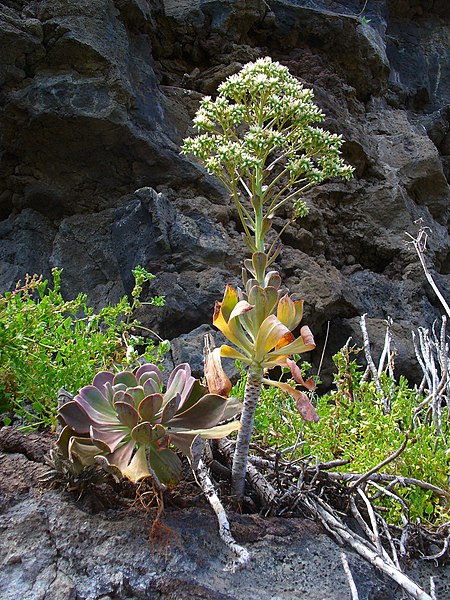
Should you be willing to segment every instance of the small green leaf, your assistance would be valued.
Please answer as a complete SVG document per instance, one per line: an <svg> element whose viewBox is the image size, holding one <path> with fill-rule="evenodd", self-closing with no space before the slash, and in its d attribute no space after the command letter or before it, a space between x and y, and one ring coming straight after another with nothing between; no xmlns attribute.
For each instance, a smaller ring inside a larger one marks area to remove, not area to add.
<svg viewBox="0 0 450 600"><path fill-rule="evenodd" d="M175 486L181 478L182 472L181 462L177 455L171 450L167 448L159 451L156 450L152 447L149 452L149 460L151 468L154 471L160 482L169 487Z"/></svg>
<svg viewBox="0 0 450 600"><path fill-rule="evenodd" d="M123 371L116 374L113 381L114 385L119 384L119 383L123 384L127 387L135 387L139 384L134 374L128 371Z"/></svg>
<svg viewBox="0 0 450 600"><path fill-rule="evenodd" d="M163 396L160 394L151 394L143 399L139 405L138 410L141 418L145 421L153 422L155 416L162 406L163 402Z"/></svg>

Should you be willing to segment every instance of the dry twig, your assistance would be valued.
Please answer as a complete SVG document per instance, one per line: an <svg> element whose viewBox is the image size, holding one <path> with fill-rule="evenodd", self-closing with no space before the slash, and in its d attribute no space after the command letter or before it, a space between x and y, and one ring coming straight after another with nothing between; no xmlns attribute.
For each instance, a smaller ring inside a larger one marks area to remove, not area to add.
<svg viewBox="0 0 450 600"><path fill-rule="evenodd" d="M409 438L407 433L403 442L399 448L393 453L374 467L359 477L357 480L350 484L349 489L353 490L369 479L371 475L378 472L381 468L385 466L397 458L405 449Z"/></svg>
<svg viewBox="0 0 450 600"><path fill-rule="evenodd" d="M428 239L428 234L429 228L421 226L415 239L411 234L407 233L405 234L412 240L408 243L413 245L418 255L425 275L432 288L442 305L449 318L450 316L450 307L443 296L433 278L426 263L425 256L426 247Z"/></svg>
<svg viewBox="0 0 450 600"><path fill-rule="evenodd" d="M271 505L276 501L278 494L274 487L266 479L255 467L249 459L247 466L247 478L253 487L263 505ZM218 450L224 454L228 462L231 464L233 459L234 449L235 443L227 439L218 440Z"/></svg>
<svg viewBox="0 0 450 600"><path fill-rule="evenodd" d="M341 554L341 561L343 565L344 571L347 577L349 584L351 592L352 600L359 600L359 597L356 585L353 578L348 562L346 555L343 551Z"/></svg>
<svg viewBox="0 0 450 600"><path fill-rule="evenodd" d="M250 553L236 542L231 533L229 522L224 508L217 494L206 467L202 459L199 460L197 468L194 472L199 484L215 513L217 517L219 525L219 534L225 545L236 555L236 559L226 566L224 570L232 572L244 567L250 561Z"/></svg>
<svg viewBox="0 0 450 600"><path fill-rule="evenodd" d="M388 562L377 551L348 528L343 522L335 513L331 507L316 497L314 502L310 495L303 500L314 515L323 523L326 528L336 536L339 540L344 541L354 549L359 554L369 562L387 575L397 583L409 594L416 600L433 600L431 596L394 565L392 561Z"/></svg>
<svg viewBox="0 0 450 600"><path fill-rule="evenodd" d="M390 403L389 399L384 392L381 385L378 372L370 352L370 343L365 320L366 314L363 314L360 319L360 327L363 335L364 349L365 354L368 367L370 370L376 389L379 395L383 402L384 411L387 415L390 411Z"/></svg>

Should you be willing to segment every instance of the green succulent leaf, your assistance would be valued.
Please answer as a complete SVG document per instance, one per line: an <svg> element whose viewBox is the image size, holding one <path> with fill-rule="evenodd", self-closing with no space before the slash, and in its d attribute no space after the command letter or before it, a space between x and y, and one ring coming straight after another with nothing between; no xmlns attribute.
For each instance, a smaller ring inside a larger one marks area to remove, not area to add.
<svg viewBox="0 0 450 600"><path fill-rule="evenodd" d="M80 404L74 400L66 403L59 409L59 416L61 417L65 424L78 434L89 434L89 430L90 426L88 414Z"/></svg>
<svg viewBox="0 0 450 600"><path fill-rule="evenodd" d="M268 216L266 216L262 219L261 228L261 234L264 238L270 230L272 226L272 221L273 223L272 217Z"/></svg>
<svg viewBox="0 0 450 600"><path fill-rule="evenodd" d="M107 455L103 458L109 463L107 464L113 465L122 472L129 464L131 460L134 450L136 446L134 440L131 440L117 447L112 453ZM97 456L95 461L99 462L100 456Z"/></svg>
<svg viewBox="0 0 450 600"><path fill-rule="evenodd" d="M243 266L241 272L241 278L244 286L245 288L248 281L249 278L247 270Z"/></svg>
<svg viewBox="0 0 450 600"><path fill-rule="evenodd" d="M120 479L124 477L123 471L116 466L116 465L109 462L107 457L100 454L95 457L95 462L106 472L113 476L116 481L120 481Z"/></svg>
<svg viewBox="0 0 450 600"><path fill-rule="evenodd" d="M115 402L115 408L117 412L117 416L120 422L127 427L131 429L137 425L139 421L139 414L135 408L126 402Z"/></svg>
<svg viewBox="0 0 450 600"><path fill-rule="evenodd" d="M235 306L238 302L238 297L237 293L232 286L227 284L225 292L223 299L221 303L219 303L223 317L227 323L229 319L231 314L231 313Z"/></svg>
<svg viewBox="0 0 450 600"><path fill-rule="evenodd" d="M213 318L213 324L222 332L224 336L242 350L249 356L252 354L252 342L249 340L237 318L229 319L232 311L238 302L236 301L231 309L223 311L224 303L217 302ZM225 317L226 313L229 317ZM237 292L236 294L236 299L237 301Z"/></svg>
<svg viewBox="0 0 450 600"><path fill-rule="evenodd" d="M276 358L284 355L289 356L293 354L299 354L311 351L315 348L315 343L312 335L308 327L304 326L301 330L301 336L290 343L280 348L273 351L267 356L267 360L271 360L272 358Z"/></svg>
<svg viewBox="0 0 450 600"><path fill-rule="evenodd" d="M159 481L168 487L172 487L176 485L181 478L182 472L182 467L181 462L177 455L171 450L167 448L158 451L153 448L149 448L149 460L151 468L159 479Z"/></svg>
<svg viewBox="0 0 450 600"><path fill-rule="evenodd" d="M58 447L64 458L68 459L69 457L68 447L71 438L76 436L76 432L67 425L63 427L63 428L58 438L56 443Z"/></svg>
<svg viewBox="0 0 450 600"><path fill-rule="evenodd" d="M264 281L265 271L267 267L268 259L267 255L263 252L255 252L252 256L252 260L253 272L255 275L257 280L260 282Z"/></svg>
<svg viewBox="0 0 450 600"><path fill-rule="evenodd" d="M251 278L249 279L247 279L247 281L245 285L247 296L249 296L253 287L258 286L260 285L257 279Z"/></svg>
<svg viewBox="0 0 450 600"><path fill-rule="evenodd" d="M241 428L241 425L239 421L231 421L231 422L204 429L200 429L181 431L176 432L180 435L199 435L205 439L220 439Z"/></svg>
<svg viewBox="0 0 450 600"><path fill-rule="evenodd" d="M197 434L190 434L180 433L176 431L170 431L170 442L185 456L191 459L191 450L192 444L197 437Z"/></svg>
<svg viewBox="0 0 450 600"><path fill-rule="evenodd" d="M68 448L69 459L72 460L76 459L84 466L91 466L95 464L95 457L103 451L100 448L94 444L90 438L76 437L72 437L69 443Z"/></svg>
<svg viewBox="0 0 450 600"><path fill-rule="evenodd" d="M135 375L136 379L140 382L140 385L143 385L144 381L150 376L156 381L158 381L161 385L163 380L161 371L156 365L152 364L146 364L141 366L135 371Z"/></svg>
<svg viewBox="0 0 450 600"><path fill-rule="evenodd" d="M86 386L81 388L78 394L74 399L78 401L92 418L101 422L105 421L110 417L115 415L114 409L110 402L106 398L95 386Z"/></svg>
<svg viewBox="0 0 450 600"><path fill-rule="evenodd" d="M231 358L235 360L239 360L248 364L251 362L251 359L245 356L237 350L225 344L220 347L221 355L221 357Z"/></svg>
<svg viewBox="0 0 450 600"><path fill-rule="evenodd" d="M104 452L110 453L115 451L119 444L123 442L124 438L129 434L128 428L121 426L116 427L112 426L109 428L104 428L98 429L91 427L90 437L93 443Z"/></svg>
<svg viewBox="0 0 450 600"><path fill-rule="evenodd" d="M194 406L183 412L178 413L170 422L170 428L184 428L188 429L207 428L214 426L221 420L225 410L227 399L221 396L210 394L205 394Z"/></svg>
<svg viewBox="0 0 450 600"><path fill-rule="evenodd" d="M162 406L163 402L163 397L160 393L156 393L145 397L139 405L138 410L142 420L151 422L154 420L155 416Z"/></svg>
<svg viewBox="0 0 450 600"><path fill-rule="evenodd" d="M244 266L247 271L252 275L252 277L256 279L256 272L253 263L251 259L246 258L245 260L244 258Z"/></svg>
<svg viewBox="0 0 450 600"><path fill-rule="evenodd" d="M162 386L158 380L149 373L147 378L145 373L141 378L142 386L143 384L144 393L146 396L156 394L160 394Z"/></svg>
<svg viewBox="0 0 450 600"><path fill-rule="evenodd" d="M130 406L134 408L135 404L134 399L130 394L122 390L120 390L114 393L113 401L114 407L116 409L115 405L120 402L129 404Z"/></svg>
<svg viewBox="0 0 450 600"><path fill-rule="evenodd" d="M277 318L292 331L296 328L301 321L303 314L303 301L299 300L293 301L287 293L279 301L277 309Z"/></svg>
<svg viewBox="0 0 450 600"><path fill-rule="evenodd" d="M134 483L151 476L147 461L146 450L145 446L141 446L136 452L133 457L131 461L125 468L121 469L122 475L126 477Z"/></svg>
<svg viewBox="0 0 450 600"><path fill-rule="evenodd" d="M145 396L144 388L140 385L139 386L133 387L127 389L127 393L133 398L134 402L134 406L138 406Z"/></svg>
<svg viewBox="0 0 450 600"><path fill-rule="evenodd" d="M236 304L231 313L229 317L229 321L230 321L254 309L256 307L244 300L241 300Z"/></svg>
<svg viewBox="0 0 450 600"><path fill-rule="evenodd" d="M263 288L258 285L254 285L250 291L249 296L249 302L255 306L255 310L251 313L245 315L246 324L251 327L251 332L255 340L259 330L264 320L272 313L276 306L278 299L278 294L276 289L272 287Z"/></svg>
<svg viewBox="0 0 450 600"><path fill-rule="evenodd" d="M265 275L264 282L264 287L274 287L278 291L281 285L281 277L278 272L274 271L270 271Z"/></svg>
<svg viewBox="0 0 450 600"><path fill-rule="evenodd" d="M136 387L138 384L138 382L135 375L128 371L124 371L116 374L113 381L114 385L119 384L124 384L128 388Z"/></svg>
<svg viewBox="0 0 450 600"><path fill-rule="evenodd" d="M206 394L209 390L203 385L202 385L200 381L196 379L194 384L192 387L191 392L189 396L186 401L182 402L178 410L185 412L200 400L200 398Z"/></svg>
<svg viewBox="0 0 450 600"><path fill-rule="evenodd" d="M289 329L279 321L275 315L269 315L264 321L259 329L255 344L255 357L258 362L261 362L271 349L277 346L283 345L284 347L286 341L293 339L293 336Z"/></svg>
<svg viewBox="0 0 450 600"><path fill-rule="evenodd" d="M165 435L166 431L162 425L153 425L148 422L142 422L132 429L131 434L132 438L139 444L142 445L149 446L154 443Z"/></svg>
<svg viewBox="0 0 450 600"><path fill-rule="evenodd" d="M184 402L189 395L195 380L191 375L191 371L190 366L186 363L184 363L179 365L174 369L169 377L167 384L166 392L164 395L164 401L166 402L170 400L178 394L180 395L182 403Z"/></svg>
<svg viewBox="0 0 450 600"><path fill-rule="evenodd" d="M165 424L170 422L178 410L181 402L181 396L179 392L174 397L165 404L161 416L161 423Z"/></svg>
<svg viewBox="0 0 450 600"><path fill-rule="evenodd" d="M113 383L114 376L111 372L107 371L101 371L95 375L92 385L97 388L104 394L106 387L105 389L106 384L112 385Z"/></svg>

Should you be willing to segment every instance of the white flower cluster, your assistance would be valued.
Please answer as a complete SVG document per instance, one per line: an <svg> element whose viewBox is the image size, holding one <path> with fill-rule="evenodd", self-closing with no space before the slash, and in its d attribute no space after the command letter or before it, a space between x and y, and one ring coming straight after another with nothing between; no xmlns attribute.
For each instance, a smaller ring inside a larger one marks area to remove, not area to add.
<svg viewBox="0 0 450 600"><path fill-rule="evenodd" d="M185 140L182 150L183 154L192 154L203 161L208 171L215 175L227 185L232 181L244 181L246 190L255 188L256 179L262 182L261 203L265 203L264 190L270 190L271 184L283 187L283 179L287 180L289 189L297 182L308 182L313 186L331 177L351 178L354 169L345 164L340 155L342 137L328 132L315 125L325 119L322 111L313 103L313 91L303 87L299 81L291 75L286 67L266 57L244 66L240 72L231 76L218 87L218 98L204 97L193 122L199 134ZM295 214L304 214L306 207L300 200L294 207Z"/></svg>
<svg viewBox="0 0 450 600"><path fill-rule="evenodd" d="M248 131L243 137L243 142L250 152L254 152L257 156L266 153L267 148L271 148L273 150L284 145L286 137L282 132L269 128L264 128L260 126L251 126Z"/></svg>
<svg viewBox="0 0 450 600"><path fill-rule="evenodd" d="M250 152L244 142L228 140L224 136L203 134L192 138L188 138L185 140L182 152L186 154L191 153L204 162L209 173L218 176L223 176L224 168L230 177L237 169L242 170L253 168L261 163L260 159Z"/></svg>

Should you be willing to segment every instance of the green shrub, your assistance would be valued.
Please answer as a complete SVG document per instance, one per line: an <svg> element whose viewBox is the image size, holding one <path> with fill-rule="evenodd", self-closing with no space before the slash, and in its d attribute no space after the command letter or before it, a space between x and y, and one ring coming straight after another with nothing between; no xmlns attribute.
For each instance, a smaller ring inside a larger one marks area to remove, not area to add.
<svg viewBox="0 0 450 600"><path fill-rule="evenodd" d="M448 460L448 440L450 429L446 411L443 416L444 436L437 436L432 421L423 419L412 424L414 410L423 398L419 398L403 376L397 384L385 373L380 377L384 392L391 394L392 406L390 414L384 414L382 399L378 397L374 382L363 380L363 369L341 351L333 358L338 369L335 379L337 390L317 398L316 409L320 418L319 422L305 423L297 413L294 400L289 396L271 388L264 390L255 415L256 441L282 449L296 446L294 453L290 450L284 454L284 458L295 459L310 456L317 457L320 463L336 459L348 459L350 463L338 468L344 472L365 473L397 450L405 439L405 434L412 428L410 439L405 449L398 458L384 467L380 473L418 479L447 490L450 494ZM422 522L435 523L449 519L449 510L433 492L413 485L397 485L394 491L406 501L409 507L409 517L412 522L419 518ZM382 495L375 503L383 507L388 521L401 524L401 506L399 502ZM242 396L243 384L241 379L232 392Z"/></svg>
<svg viewBox="0 0 450 600"><path fill-rule="evenodd" d="M36 275L27 276L23 285L19 282L15 290L0 296L0 413L11 412L20 417L25 428L53 425L56 417L58 388L64 387L72 392L89 383L99 369L107 369L115 365L132 365L141 354L146 360L159 361L166 350L168 342L155 346L154 342L135 334L139 323L132 318L133 311L141 305L139 300L143 283L154 277L140 266L133 270L135 287L132 293L132 302L125 296L116 305L108 306L96 313L87 303L87 295L79 294L73 301L65 301L60 290L61 270L53 269L53 288L48 281ZM164 301L163 296L151 299L150 304L161 305ZM11 418L5 415L2 422L9 425Z"/></svg>

